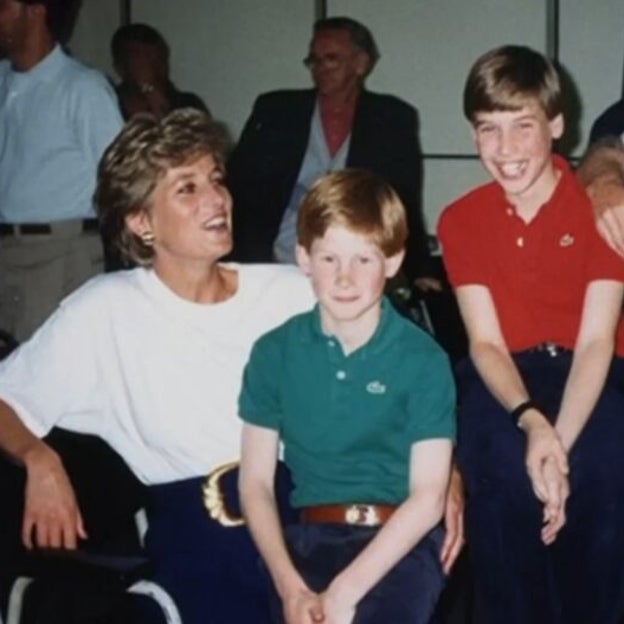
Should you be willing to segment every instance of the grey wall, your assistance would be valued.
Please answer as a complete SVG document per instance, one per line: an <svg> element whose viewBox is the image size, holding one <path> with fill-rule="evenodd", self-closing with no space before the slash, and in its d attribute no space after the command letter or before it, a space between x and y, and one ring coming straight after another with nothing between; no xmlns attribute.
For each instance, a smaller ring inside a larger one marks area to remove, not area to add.
<svg viewBox="0 0 624 624"><path fill-rule="evenodd" d="M314 16L314 2L307 0L233 0L221 1L199 0L133 0L132 20L149 22L162 31L172 47L172 74L179 89L193 89L204 99L214 116L226 122L232 131L233 137L237 137L250 111L254 98L261 92L276 88L299 87L307 84L307 74L301 62Z"/></svg>
<svg viewBox="0 0 624 624"><path fill-rule="evenodd" d="M527 44L541 51L548 50L547 0L326 0L328 15L347 14L365 22L376 36L383 57L369 81L370 89L394 93L413 104L420 110L422 146L426 154L474 154L467 126L461 115L461 91L468 68L477 56L493 46L508 43ZM304 57L317 2L310 0L132 0L132 20L145 21L160 29L172 46L172 75L179 88L195 91L204 98L215 117L225 121L236 138L258 93L272 89L308 86L309 80L300 60ZM560 0L559 58L581 92L582 105L576 155L582 152L592 120L621 93L624 50L624 2L620 0ZM455 196L485 179L477 160L427 160L425 164L425 211L430 231L434 229L440 209ZM72 45L74 53L110 73L108 42L119 18L119 0L86 0Z"/></svg>
<svg viewBox="0 0 624 624"><path fill-rule="evenodd" d="M107 75L112 76L113 72L110 58L109 47L110 38L120 22L119 0L84 0L77 24L70 43L71 50L80 59L104 71Z"/></svg>

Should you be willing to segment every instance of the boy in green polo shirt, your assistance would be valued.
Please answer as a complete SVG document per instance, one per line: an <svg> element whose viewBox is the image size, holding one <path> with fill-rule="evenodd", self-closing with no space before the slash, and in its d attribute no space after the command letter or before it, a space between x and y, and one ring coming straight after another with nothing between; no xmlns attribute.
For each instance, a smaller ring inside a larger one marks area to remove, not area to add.
<svg viewBox="0 0 624 624"><path fill-rule="evenodd" d="M445 578L438 558L444 530L440 527L451 463L455 397L454 387L446 355L428 335L395 312L383 294L386 279L396 274L402 262L407 231L404 209L395 192L380 178L364 171L348 170L325 175L308 191L299 212L297 257L300 266L310 277L319 304L310 312L294 317L256 342L246 368L239 408L244 423L240 491L247 522L272 579L282 606L274 609L275 622L306 624L322 621L326 624L428 623ZM276 509L273 482L280 440L295 483L290 502L300 510L300 522L282 531Z"/></svg>

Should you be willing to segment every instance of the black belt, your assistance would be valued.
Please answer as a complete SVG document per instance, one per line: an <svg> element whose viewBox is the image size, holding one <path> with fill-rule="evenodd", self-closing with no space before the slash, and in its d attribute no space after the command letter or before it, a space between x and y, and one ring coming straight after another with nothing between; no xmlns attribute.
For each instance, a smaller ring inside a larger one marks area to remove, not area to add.
<svg viewBox="0 0 624 624"><path fill-rule="evenodd" d="M55 230L55 224L41 223L30 223L14 224L0 223L0 237L13 236L42 235L49 235ZM82 232L95 232L99 231L99 223L97 219L85 219L80 222ZM57 222L60 224L64 222Z"/></svg>
<svg viewBox="0 0 624 624"><path fill-rule="evenodd" d="M566 347L564 347L555 343L547 342L543 342L528 349L523 352L528 353L534 353L538 352L547 353L551 357L558 357L567 354L571 354L572 350Z"/></svg>

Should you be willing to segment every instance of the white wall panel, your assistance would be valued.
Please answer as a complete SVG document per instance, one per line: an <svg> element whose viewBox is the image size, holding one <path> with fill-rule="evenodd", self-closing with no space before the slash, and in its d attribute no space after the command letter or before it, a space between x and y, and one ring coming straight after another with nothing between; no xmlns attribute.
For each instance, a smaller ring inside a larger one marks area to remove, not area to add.
<svg viewBox="0 0 624 624"><path fill-rule="evenodd" d="M82 6L70 44L71 51L79 59L99 69L112 77L113 72L109 49L110 39L113 33L120 23L119 0L83 0Z"/></svg>
<svg viewBox="0 0 624 624"><path fill-rule="evenodd" d="M368 84L372 90L396 94L416 106L420 113L422 146L425 153L474 153L468 129L461 112L461 94L467 71L477 56L491 47L506 43L527 44L543 52L546 48L547 0L327 0L328 15L350 15L371 27L383 55ZM180 89L196 91L206 102L215 116L226 123L236 139L258 93L273 89L309 86L309 77L301 63L307 48L316 2L312 0L132 0L132 19L149 23L162 31L172 47L172 76ZM559 58L578 88L582 105L576 155L584 149L589 128L596 115L621 95L624 51L624 2L620 0L559 0ZM119 21L119 0L86 0L71 45L75 55L110 73L109 40ZM470 186L480 183L484 178L477 161L427 160L425 164L424 206L429 229L433 231L441 206Z"/></svg>
<svg viewBox="0 0 624 624"><path fill-rule="evenodd" d="M268 90L283 88L297 88L308 84L308 76L301 62L306 53L311 24L314 17L314 3L310 0L271 0L264 2L252 0L133 0L132 21L144 21L156 27L164 34L172 49L172 76L179 89L194 91L204 99L214 116L227 124L233 135L237 137L257 95Z"/></svg>
<svg viewBox="0 0 624 624"><path fill-rule="evenodd" d="M546 6L544 0L395 0L383 3L376 0L328 0L328 14L333 15L348 15L360 20L370 28L376 38L382 57L368 83L369 89L398 95L418 108L420 114L422 147L424 153L446 153L475 154L467 123L462 116L462 90L469 68L479 55L496 46L509 43L528 45L541 51L546 50ZM429 230L433 233L441 208L454 197L485 180L478 161L425 160L424 211Z"/></svg>
<svg viewBox="0 0 624 624"><path fill-rule="evenodd" d="M422 146L425 152L474 152L461 111L461 93L469 67L478 56L492 47L506 43L522 43L544 51L546 41L545 26L546 6L543 0L394 0L387 2L376 0L328 0L329 15L348 15L360 20L370 28L378 43L382 58L369 80L369 89L397 94L420 110Z"/></svg>
<svg viewBox="0 0 624 624"><path fill-rule="evenodd" d="M427 160L425 164L424 177L423 202L425 209L425 220L427 228L430 233L435 233L439 216L444 207L470 189L488 180L487 175L480 162L476 160Z"/></svg>
<svg viewBox="0 0 624 624"><path fill-rule="evenodd" d="M622 93L624 54L624 2L620 0L598 0L594 2L583 0L561 0L560 19L560 60L576 84L581 100L580 137L575 151L578 155L585 149L591 125L597 116L608 106L620 98Z"/></svg>

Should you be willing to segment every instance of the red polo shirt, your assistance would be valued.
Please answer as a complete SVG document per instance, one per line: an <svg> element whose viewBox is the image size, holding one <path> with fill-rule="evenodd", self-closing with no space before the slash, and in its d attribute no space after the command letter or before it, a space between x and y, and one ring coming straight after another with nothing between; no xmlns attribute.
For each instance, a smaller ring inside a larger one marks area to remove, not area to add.
<svg viewBox="0 0 624 624"><path fill-rule="evenodd" d="M438 233L442 244L444 261L449 278L454 287L471 284L485 285L492 295L503 334L510 351L520 351L544 342L551 342L573 349L579 328L584 296L588 282L599 279L610 279L624 282L624 261L607 246L597 233L590 201L563 158L554 156L554 164L562 173L552 197L542 206L534 219L527 224L516 214L514 206L508 202L500 185L494 182L479 187L459 199L445 209L439 222ZM616 339L616 353L624 356L624 323L620 317Z"/></svg>

